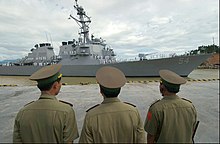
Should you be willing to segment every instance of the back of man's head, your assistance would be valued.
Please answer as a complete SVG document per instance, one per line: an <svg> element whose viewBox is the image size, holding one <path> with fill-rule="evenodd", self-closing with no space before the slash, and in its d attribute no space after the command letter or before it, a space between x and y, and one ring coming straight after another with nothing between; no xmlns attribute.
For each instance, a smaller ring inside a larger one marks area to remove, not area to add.
<svg viewBox="0 0 220 144"><path fill-rule="evenodd" d="M101 93L102 93L107 97L117 97L119 94L122 86L124 86L126 82L126 79L124 73L120 70L114 67L107 66L100 68L96 73L96 79L99 85L100 85L100 89Z"/></svg>

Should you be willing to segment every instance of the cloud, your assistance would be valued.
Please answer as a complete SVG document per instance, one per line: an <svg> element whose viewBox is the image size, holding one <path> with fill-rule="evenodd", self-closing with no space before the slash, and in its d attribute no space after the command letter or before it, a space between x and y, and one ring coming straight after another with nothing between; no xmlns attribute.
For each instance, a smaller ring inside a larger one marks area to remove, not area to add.
<svg viewBox="0 0 220 144"><path fill-rule="evenodd" d="M98 0L94 1L86 0L78 0L78 4L83 6L86 11L88 16L91 16L90 33L97 37L102 37L108 44L112 46L118 55L117 57L128 58L138 56L138 53L144 53L169 51L173 52L182 53L194 49L201 45L208 45L212 44L212 38L215 37L215 44L219 45L219 22L218 20L219 2L214 0L172 0L168 1L160 0L112 0L108 1L104 0ZM51 1L47 0L0 0L0 48L5 51L0 53L0 59L10 59L12 54L16 57L21 57L31 49L36 43L40 43L52 40L53 45L55 49L56 54L58 54L61 42L71 40L78 37L78 25L72 20L68 20L69 15L77 16L73 7L75 1L69 0L55 0Z"/></svg>

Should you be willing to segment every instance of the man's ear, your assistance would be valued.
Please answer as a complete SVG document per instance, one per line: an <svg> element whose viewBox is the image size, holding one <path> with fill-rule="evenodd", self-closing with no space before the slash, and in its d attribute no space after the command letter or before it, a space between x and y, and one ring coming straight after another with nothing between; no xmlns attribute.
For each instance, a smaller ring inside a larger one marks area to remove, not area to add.
<svg viewBox="0 0 220 144"><path fill-rule="evenodd" d="M58 82L57 81L53 83L52 87L53 89L57 89L58 85Z"/></svg>
<svg viewBox="0 0 220 144"><path fill-rule="evenodd" d="M101 88L102 87L99 87L100 93L103 97L104 95L104 94Z"/></svg>

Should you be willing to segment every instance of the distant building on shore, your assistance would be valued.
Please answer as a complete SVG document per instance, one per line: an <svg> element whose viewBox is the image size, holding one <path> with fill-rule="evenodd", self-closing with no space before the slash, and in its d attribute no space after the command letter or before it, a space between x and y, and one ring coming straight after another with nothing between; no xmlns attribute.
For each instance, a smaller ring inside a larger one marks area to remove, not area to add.
<svg viewBox="0 0 220 144"><path fill-rule="evenodd" d="M214 54L199 66L198 68L215 68L219 69L220 68L220 64L219 53L216 53Z"/></svg>

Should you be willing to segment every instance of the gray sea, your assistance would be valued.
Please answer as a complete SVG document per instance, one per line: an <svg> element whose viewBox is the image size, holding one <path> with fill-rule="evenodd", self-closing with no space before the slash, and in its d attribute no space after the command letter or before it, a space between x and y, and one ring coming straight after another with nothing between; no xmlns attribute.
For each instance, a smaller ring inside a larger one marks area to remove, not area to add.
<svg viewBox="0 0 220 144"><path fill-rule="evenodd" d="M198 119L200 122L198 129L195 136L195 143L219 143L219 74L219 70L215 69L196 69L185 79L207 79L207 81L188 81L185 85L181 85L181 89L178 95L192 101L196 108L198 115ZM28 77L12 77L0 76L0 84L15 84L18 86L12 87L0 87L0 143L11 143L12 139L14 120L17 113L25 104L38 99L40 92L36 86L36 83L28 80ZM102 97L99 92L99 87L94 78L64 77L63 82L68 84L62 86L61 90L57 97L58 99L67 101L73 104L73 109L75 110L79 133L81 132L83 122L86 112L86 110L95 105L102 102ZM158 87L160 83L156 82L138 83L128 83L123 87L119 96L120 100L132 103L138 108L143 121L144 121L149 107L154 101L161 98ZM129 81L149 81L160 78L128 78ZM81 82L89 82L92 84L86 85L80 85ZM78 139L74 141L78 143Z"/></svg>

